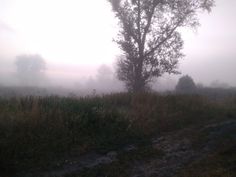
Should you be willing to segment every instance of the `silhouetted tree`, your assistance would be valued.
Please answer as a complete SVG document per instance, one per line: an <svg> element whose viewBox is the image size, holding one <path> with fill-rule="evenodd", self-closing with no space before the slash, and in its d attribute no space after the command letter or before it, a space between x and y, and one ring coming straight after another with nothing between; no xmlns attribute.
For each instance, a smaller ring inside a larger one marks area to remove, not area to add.
<svg viewBox="0 0 236 177"><path fill-rule="evenodd" d="M218 80L213 81L210 85L210 87L215 88L230 88L229 84L222 82Z"/></svg>
<svg viewBox="0 0 236 177"><path fill-rule="evenodd" d="M112 80L113 78L113 73L112 69L108 66L104 64L100 66L97 71L97 79L100 81Z"/></svg>
<svg viewBox="0 0 236 177"><path fill-rule="evenodd" d="M180 34L177 28L184 27L190 27L194 28L199 25L197 13L203 11L210 11L214 3L214 0L109 0L112 6L116 16L119 20L121 29L119 33L119 37L116 41L124 53L124 57L120 58L118 62L118 77L122 82L123 80L130 91L142 91L146 89L154 77L159 77L165 73L175 74L178 73L177 68L178 61L183 55L181 51L183 46L183 42Z"/></svg>
<svg viewBox="0 0 236 177"><path fill-rule="evenodd" d="M98 68L96 78L96 83L97 93L109 93L117 91L117 92L123 90L123 86L120 81L116 78L112 68L111 66L103 64Z"/></svg>
<svg viewBox="0 0 236 177"><path fill-rule="evenodd" d="M187 76L182 76L179 80L176 86L176 91L180 93L194 93L192 92L196 91L196 86L193 80L190 76L186 75Z"/></svg>
<svg viewBox="0 0 236 177"><path fill-rule="evenodd" d="M44 59L39 55L19 55L21 56L17 56L16 59L15 63L17 70L17 75L23 85L30 86L36 85L42 80L43 76L43 72L44 72L46 68L46 64Z"/></svg>

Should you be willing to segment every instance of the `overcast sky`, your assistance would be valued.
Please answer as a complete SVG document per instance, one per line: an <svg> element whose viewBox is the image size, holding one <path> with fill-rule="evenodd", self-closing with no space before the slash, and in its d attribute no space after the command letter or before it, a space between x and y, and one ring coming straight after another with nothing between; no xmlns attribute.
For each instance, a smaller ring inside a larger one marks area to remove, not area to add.
<svg viewBox="0 0 236 177"><path fill-rule="evenodd" d="M8 70L11 66L11 62L15 56L22 54L33 54L37 53L43 56L52 69L57 68L57 72L74 72L73 77L81 77L81 75L91 75L95 67L102 64L113 64L119 52L118 48L112 40L116 35L117 29L115 20L110 7L106 0L96 0L92 1L82 0L0 0L0 71ZM196 82L201 82L205 84L215 80L219 80L236 86L236 47L235 43L236 39L236 0L216 0L216 5L210 14L204 14L200 15L200 21L201 25L196 32L189 30L184 30L183 35L185 42L184 52L186 56L180 63L179 69L184 74L188 74L192 76Z"/></svg>

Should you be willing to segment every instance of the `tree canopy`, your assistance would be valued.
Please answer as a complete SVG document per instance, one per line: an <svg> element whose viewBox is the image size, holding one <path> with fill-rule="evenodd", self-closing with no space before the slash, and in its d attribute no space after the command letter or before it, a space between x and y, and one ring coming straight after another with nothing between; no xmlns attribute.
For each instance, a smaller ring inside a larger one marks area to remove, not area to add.
<svg viewBox="0 0 236 177"><path fill-rule="evenodd" d="M190 76L186 75L184 76L182 76L179 80L176 86L176 91L180 93L192 93L197 90L195 89L197 88L194 81L193 80Z"/></svg>
<svg viewBox="0 0 236 177"><path fill-rule="evenodd" d="M146 89L154 77L159 77L165 73L174 74L178 73L177 68L179 59L184 56L182 52L183 42L180 32L177 30L181 27L187 27L196 28L199 24L198 13L206 11L210 12L211 9L214 4L214 0L108 0L111 4L116 16L119 20L120 29L118 37L116 41L123 52L123 57L120 58L118 62L118 68L117 73L120 80L125 82L127 88L131 91L141 91Z"/></svg>
<svg viewBox="0 0 236 177"><path fill-rule="evenodd" d="M44 59L39 55L21 55L16 57L15 63L17 71L17 75L21 82L21 84L28 86L36 85L42 80L43 72L44 72L46 68L46 64Z"/></svg>

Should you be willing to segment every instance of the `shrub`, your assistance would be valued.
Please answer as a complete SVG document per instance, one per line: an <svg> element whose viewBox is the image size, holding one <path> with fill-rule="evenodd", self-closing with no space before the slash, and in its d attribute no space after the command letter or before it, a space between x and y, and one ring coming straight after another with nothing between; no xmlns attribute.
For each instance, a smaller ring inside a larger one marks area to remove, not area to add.
<svg viewBox="0 0 236 177"><path fill-rule="evenodd" d="M190 76L186 75L187 76L182 76L179 80L176 86L176 91L179 93L194 93L196 90L196 86L193 80Z"/></svg>

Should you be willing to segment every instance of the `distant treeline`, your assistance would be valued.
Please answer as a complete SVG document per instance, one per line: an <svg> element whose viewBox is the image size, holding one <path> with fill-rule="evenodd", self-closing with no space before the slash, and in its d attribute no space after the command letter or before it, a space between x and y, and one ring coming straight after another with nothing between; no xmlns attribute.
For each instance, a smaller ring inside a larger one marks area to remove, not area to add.
<svg viewBox="0 0 236 177"><path fill-rule="evenodd" d="M91 96L95 96L112 93L112 91L108 92L100 92L97 90L92 88L85 90L87 91L83 90L77 89L79 90L65 88L61 87L49 87L45 88L41 87L33 87L11 86L13 87L7 86L0 86L0 98L24 97L31 96L33 96L43 97L55 95L54 96L78 97ZM227 88L222 88L202 87L196 87L195 89L187 90L180 90L182 91L177 90L158 92L154 90L150 90L149 92L154 93L158 93L166 95L171 94L171 95L176 94L185 94L202 95L215 100L227 98L234 97L236 96L236 89L235 87Z"/></svg>

